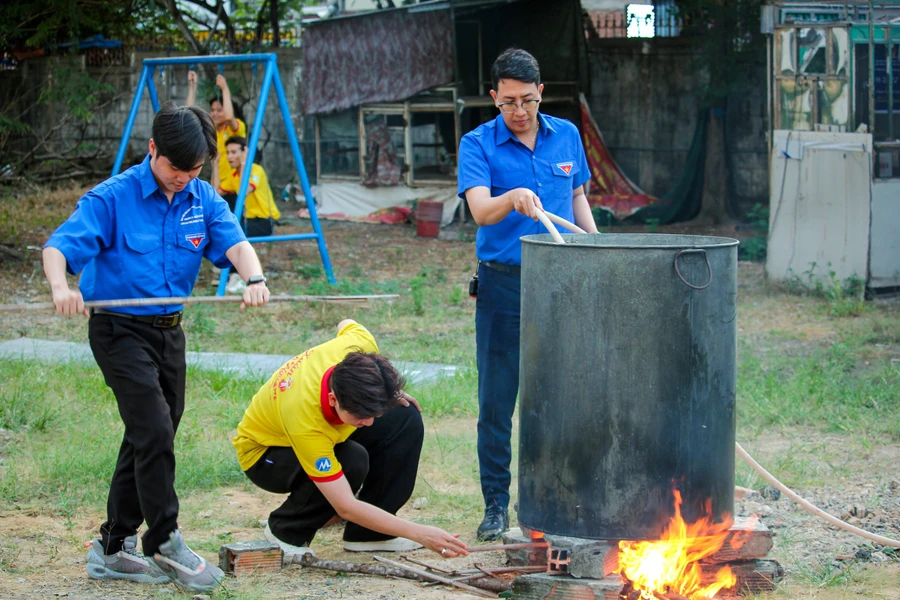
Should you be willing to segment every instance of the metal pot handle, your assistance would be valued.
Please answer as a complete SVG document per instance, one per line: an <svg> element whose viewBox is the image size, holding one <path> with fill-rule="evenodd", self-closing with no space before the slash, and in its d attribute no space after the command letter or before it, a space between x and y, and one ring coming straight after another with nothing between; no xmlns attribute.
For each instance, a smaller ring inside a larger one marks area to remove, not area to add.
<svg viewBox="0 0 900 600"><path fill-rule="evenodd" d="M690 288L696 290L702 290L708 288L712 281L712 274L711 267L707 253L704 249L691 248L689 249L683 249L676 253L673 263L677 275L681 282ZM681 273L678 265L678 261L681 256L690 253L702 253L705 260L708 272L708 280L703 286L697 286L690 283L685 279Z"/></svg>

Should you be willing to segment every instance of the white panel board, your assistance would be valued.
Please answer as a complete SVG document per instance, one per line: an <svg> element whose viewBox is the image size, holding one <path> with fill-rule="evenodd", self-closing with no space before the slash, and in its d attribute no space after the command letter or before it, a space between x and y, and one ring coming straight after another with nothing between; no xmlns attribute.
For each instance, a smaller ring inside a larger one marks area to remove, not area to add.
<svg viewBox="0 0 900 600"><path fill-rule="evenodd" d="M900 179L873 181L871 217L870 252L870 271L869 286L873 288L885 288L900 287Z"/></svg>
<svg viewBox="0 0 900 600"><path fill-rule="evenodd" d="M864 134L845 134L833 132L799 132L775 131L774 148L789 149L787 155L783 152L773 152L771 175L770 228L766 269L768 277L778 281L792 280L806 284L814 282L831 283L832 276L842 282L852 278L867 280L869 247L871 136Z"/></svg>

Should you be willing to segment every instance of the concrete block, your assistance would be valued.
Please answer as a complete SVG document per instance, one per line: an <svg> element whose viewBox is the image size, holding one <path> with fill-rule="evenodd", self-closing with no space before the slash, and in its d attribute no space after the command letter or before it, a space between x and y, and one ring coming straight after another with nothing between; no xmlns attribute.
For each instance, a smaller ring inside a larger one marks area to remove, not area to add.
<svg viewBox="0 0 900 600"><path fill-rule="evenodd" d="M577 578L601 578L615 572L618 568L618 545L616 541L604 540L592 540L547 534L545 538L550 546L548 550L548 561L550 565L550 572L566 573Z"/></svg>
<svg viewBox="0 0 900 600"><path fill-rule="evenodd" d="M507 561L509 565L518 566L542 566L547 564L547 548L527 548L523 549L506 550ZM533 541L528 533L523 532L521 528L516 527L511 529L504 533L502 539L504 544L514 544L529 543Z"/></svg>

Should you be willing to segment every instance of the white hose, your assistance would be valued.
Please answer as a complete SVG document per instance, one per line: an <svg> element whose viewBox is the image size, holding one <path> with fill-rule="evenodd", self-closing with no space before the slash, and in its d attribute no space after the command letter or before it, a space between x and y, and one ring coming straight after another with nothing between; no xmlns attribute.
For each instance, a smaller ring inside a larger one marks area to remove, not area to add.
<svg viewBox="0 0 900 600"><path fill-rule="evenodd" d="M544 212L551 221L568 229L574 233L579 234L586 234L587 232L573 223L569 221L550 212L544 211Z"/></svg>
<svg viewBox="0 0 900 600"><path fill-rule="evenodd" d="M885 546L900 547L900 541L868 532L843 521L808 502L779 481L754 460L742 447L739 443L735 443L736 451L739 456L768 482L810 513L824 519L832 524L856 535L881 544Z"/></svg>
<svg viewBox="0 0 900 600"><path fill-rule="evenodd" d="M547 213L540 209L536 209L536 214L539 220L547 229L556 244L565 244L565 243L555 226L551 221Z"/></svg>

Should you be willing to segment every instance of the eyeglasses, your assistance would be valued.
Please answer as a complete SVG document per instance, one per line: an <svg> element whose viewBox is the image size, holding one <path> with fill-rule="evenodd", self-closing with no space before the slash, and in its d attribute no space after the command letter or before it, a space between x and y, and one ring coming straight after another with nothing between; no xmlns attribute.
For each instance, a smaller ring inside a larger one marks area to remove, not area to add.
<svg viewBox="0 0 900 600"><path fill-rule="evenodd" d="M538 107L538 106L541 101L540 97L535 99L530 99L522 101L521 104L511 101L498 104L498 107L502 113L511 114L515 112L520 107L527 112L534 112Z"/></svg>

